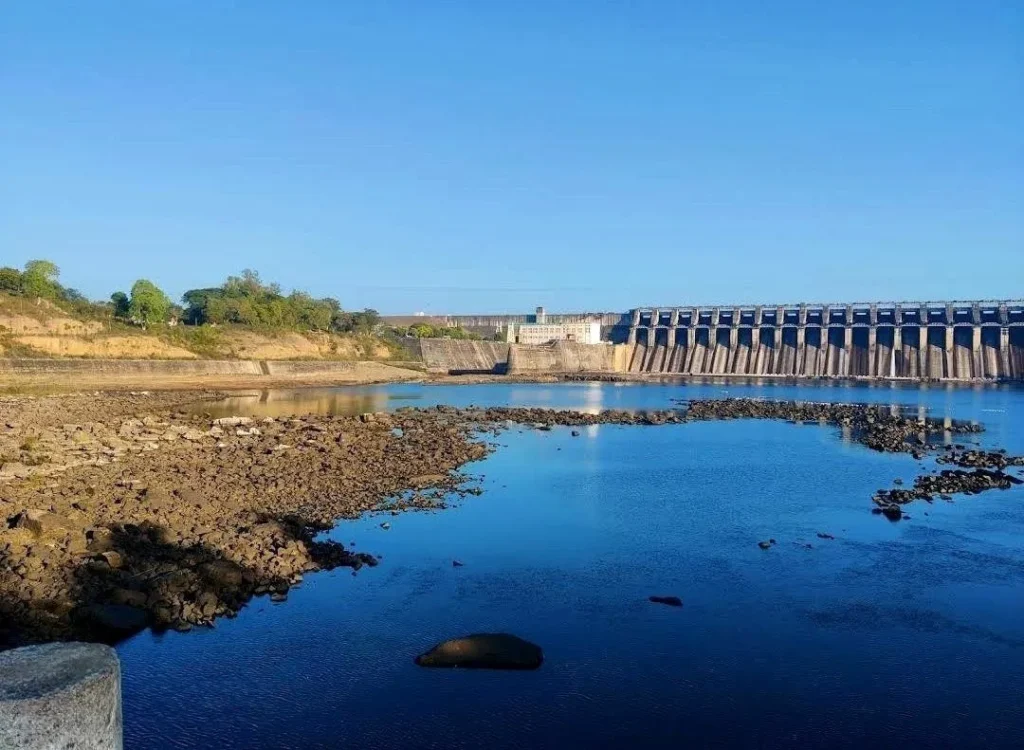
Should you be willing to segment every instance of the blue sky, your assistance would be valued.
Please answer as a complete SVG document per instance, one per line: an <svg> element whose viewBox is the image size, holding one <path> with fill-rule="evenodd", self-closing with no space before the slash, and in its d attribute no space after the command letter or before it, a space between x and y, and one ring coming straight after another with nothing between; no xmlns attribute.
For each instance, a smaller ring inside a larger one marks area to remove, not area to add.
<svg viewBox="0 0 1024 750"><path fill-rule="evenodd" d="M338 297L347 309L374 306L384 312L481 312L619 309L648 304L1020 297L1024 294L1024 12L1019 2L916 0L858 2L469 0L446 2L199 2L8 0L0 6L0 265L42 256L59 262L63 282L99 299L145 275L175 296L251 266L283 286Z"/></svg>

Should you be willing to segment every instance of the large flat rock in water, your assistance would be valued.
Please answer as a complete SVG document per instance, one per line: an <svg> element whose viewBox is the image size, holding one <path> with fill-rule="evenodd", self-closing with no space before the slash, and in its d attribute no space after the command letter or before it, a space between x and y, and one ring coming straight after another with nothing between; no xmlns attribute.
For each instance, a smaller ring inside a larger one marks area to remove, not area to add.
<svg viewBox="0 0 1024 750"><path fill-rule="evenodd" d="M422 667L452 668L528 670L537 668L543 663L543 653L541 647L513 635L498 633L496 634L476 634L450 640L440 643L427 652L416 658L415 663Z"/></svg>

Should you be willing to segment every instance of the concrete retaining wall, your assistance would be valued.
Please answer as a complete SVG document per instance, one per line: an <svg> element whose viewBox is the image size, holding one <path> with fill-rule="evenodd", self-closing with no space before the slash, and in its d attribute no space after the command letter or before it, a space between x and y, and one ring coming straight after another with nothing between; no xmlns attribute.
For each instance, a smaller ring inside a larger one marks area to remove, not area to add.
<svg viewBox="0 0 1024 750"><path fill-rule="evenodd" d="M471 341L443 339L423 339L418 342L418 350L427 369L432 372L455 373L504 373L507 367L510 344L499 342Z"/></svg>
<svg viewBox="0 0 1024 750"><path fill-rule="evenodd" d="M0 358L0 385L17 386L52 386L97 389L110 387L133 388L199 387L235 387L264 386L277 382L351 383L397 381L423 376L411 363L404 367L397 367L378 362L213 360L137 360Z"/></svg>
<svg viewBox="0 0 1024 750"><path fill-rule="evenodd" d="M584 372L591 373L625 371L626 347L609 345L594 345L569 342L557 342L549 345L535 346L516 344L510 346L508 370L510 374L543 373L567 373Z"/></svg>
<svg viewBox="0 0 1024 750"><path fill-rule="evenodd" d="M259 362L242 360L233 361L211 360L129 360L81 359L50 359L46 358L12 359L0 358L0 374L65 376L108 374L114 376L126 375L193 376L218 375L242 375L257 376L263 373Z"/></svg>

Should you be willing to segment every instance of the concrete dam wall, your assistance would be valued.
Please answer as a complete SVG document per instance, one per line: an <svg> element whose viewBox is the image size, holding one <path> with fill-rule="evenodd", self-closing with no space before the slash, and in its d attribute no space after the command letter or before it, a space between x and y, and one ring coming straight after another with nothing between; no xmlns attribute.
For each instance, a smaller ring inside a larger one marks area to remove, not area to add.
<svg viewBox="0 0 1024 750"><path fill-rule="evenodd" d="M696 308L640 308L633 310L627 342L632 345L627 368L629 372L690 375L891 378L973 381L989 379L1024 380L1024 302L1004 302L802 305Z"/></svg>

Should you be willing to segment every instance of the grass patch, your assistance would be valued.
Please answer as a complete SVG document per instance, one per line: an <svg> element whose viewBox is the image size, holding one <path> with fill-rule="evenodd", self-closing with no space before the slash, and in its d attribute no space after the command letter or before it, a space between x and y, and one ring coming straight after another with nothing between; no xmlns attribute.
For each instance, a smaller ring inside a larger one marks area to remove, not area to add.
<svg viewBox="0 0 1024 750"><path fill-rule="evenodd" d="M188 350L204 358L217 358L222 356L223 337L219 329L208 326L182 326L160 328L156 335L165 342Z"/></svg>

